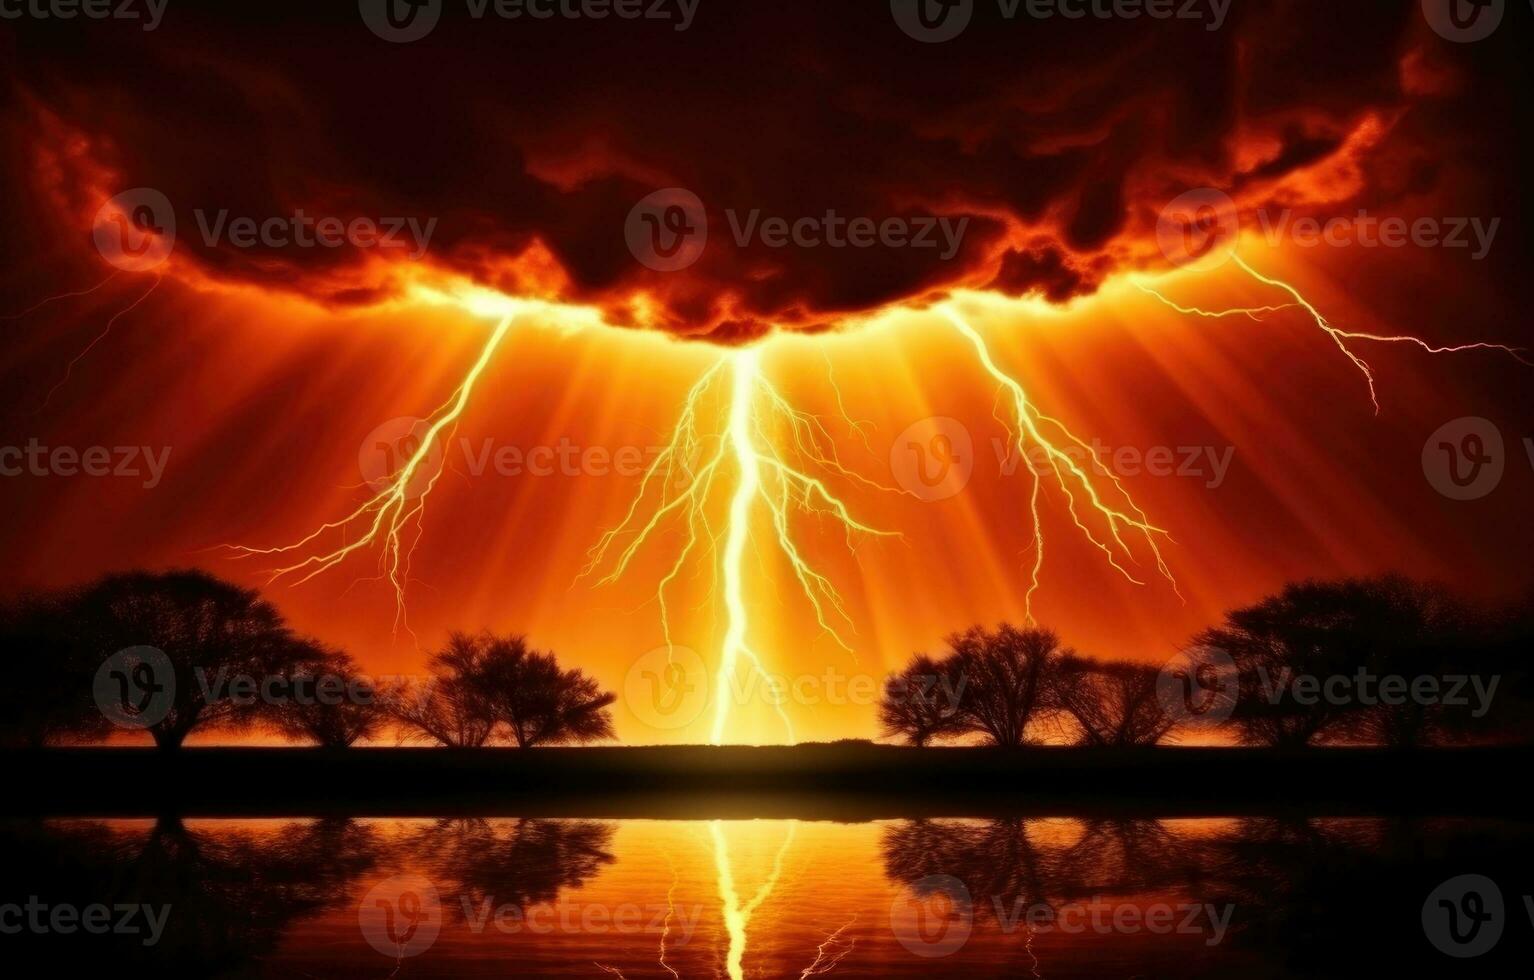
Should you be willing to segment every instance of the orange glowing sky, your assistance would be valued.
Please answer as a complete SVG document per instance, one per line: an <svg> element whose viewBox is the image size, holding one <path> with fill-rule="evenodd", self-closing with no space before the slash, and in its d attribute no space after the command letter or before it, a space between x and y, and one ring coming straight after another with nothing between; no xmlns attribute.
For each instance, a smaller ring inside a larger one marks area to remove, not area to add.
<svg viewBox="0 0 1534 980"><path fill-rule="evenodd" d="M253 274L177 253L158 287L83 358L50 401L66 365L154 281L154 274L123 274L90 295L68 298L11 323L0 367L6 445L170 447L169 467L154 489L123 479L6 478L0 587L54 586L119 568L196 565L266 591L299 629L347 649L373 674L414 673L450 629L520 632L622 693L636 662L663 644L655 593L680 544L681 528L663 530L620 581L601 586L580 574L603 531L620 524L638 486L637 475L472 473L472 453L568 445L614 453L663 445L690 387L732 347L676 339L677 297L620 281L588 292L611 319L618 306L639 326L652 310L663 330L600 328L560 262L538 240L496 260L492 293L559 298L511 333L487 366L447 448L444 474L428 500L409 573L409 631L397 629L394 589L376 578L374 548L306 584L266 583L274 561L235 558L219 545L284 545L353 510L367 495L358 454L379 424L429 413L458 385L497 321L482 304L440 302L411 284L464 284L465 262L294 271L288 256ZM1076 255L1084 278L1050 303L1029 283L1006 281L1004 251L1029 239L1013 214L990 252L944 292L1043 411L1110 450L1190 447L1232 456L1218 487L1205 457L1199 476L1121 475L1136 504L1173 539L1162 546L1177 592L1138 550L1145 586L1127 583L1071 525L1063 497L1046 488L1042 512L1049 553L1032 611L1083 653L1160 663L1223 611L1298 578L1406 570L1491 598L1529 587L1534 528L1525 513L1532 480L1519 442L1532 435L1529 368L1491 352L1434 357L1407 346L1361 345L1379 380L1380 415L1360 374L1302 311L1216 320L1181 315L1133 286L1137 275L1188 307L1256 307L1286 300L1234 268L1173 272L1157 259L1145 218L1152 191L1125 177L1126 192L1145 192L1121 227ZM958 420L972 438L974 473L962 493L934 503L831 477L858 520L900 536L859 538L850 553L834 522L802 521L795 540L845 598L851 653L821 630L759 513L746 573L754 647L774 674L875 678L968 624L1023 620L1032 558L1027 469L1002 472L998 389L922 288L819 333L785 332L758 340L763 373L797 409L823 415L847 468L889 485L896 437L931 416ZM1499 188L1474 179L1485 147L1451 152L1445 139L1438 184L1418 187L1404 150L1453 113L1452 101L1404 122L1400 107L1278 112L1232 126L1224 150L1245 183L1237 198L1346 212L1377 178L1393 184L1375 215L1501 214L1500 250L1486 263L1449 250L1300 248L1247 235L1240 254L1266 275L1292 283L1333 322L1349 330L1520 345L1529 333L1514 271L1528 254L1526 231ZM96 209L130 174L111 136L86 135L31 104L22 193L40 246L6 264L2 312L21 311L45 295L92 286L107 274L84 237ZM1474 503L1447 501L1422 474L1422 445L1441 424L1466 415L1491 418L1509 441L1508 474L1500 491ZM689 566L671 595L674 640L713 664L725 628L708 561ZM788 705L799 741L876 735L872 704L856 697ZM711 714L680 728L658 728L621 702L614 714L620 740L633 743L706 741ZM1449 92L1454 73L1412 50L1390 58L1400 95ZM733 710L728 740L771 742L785 736L773 708L759 696ZM1288 166L1290 128L1328 124L1329 149ZM820 282L805 294L834 309L837 291ZM706 327L736 341L711 308Z"/></svg>

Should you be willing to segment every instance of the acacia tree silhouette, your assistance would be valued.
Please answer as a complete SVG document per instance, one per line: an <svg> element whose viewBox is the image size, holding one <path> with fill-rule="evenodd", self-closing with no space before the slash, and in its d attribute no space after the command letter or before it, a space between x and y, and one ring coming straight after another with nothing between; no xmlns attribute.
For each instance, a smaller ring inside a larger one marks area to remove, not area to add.
<svg viewBox="0 0 1534 980"><path fill-rule="evenodd" d="M553 654L530 649L522 636L499 637L488 632L477 634L453 633L445 649L432 657L433 681L427 688L393 700L395 716L422 735L453 747L479 746L493 740L509 740L521 748L587 742L615 737L609 709L617 696L601 690L597 682L577 669L562 670Z"/></svg>
<svg viewBox="0 0 1534 980"><path fill-rule="evenodd" d="M1153 745L1168 739L1178 722L1163 709L1158 692L1159 671L1155 666L1122 662L1106 662L1076 655L1061 657L1052 675L1054 703L1075 723L1078 745L1118 748Z"/></svg>
<svg viewBox="0 0 1534 980"><path fill-rule="evenodd" d="M960 735L967 731L967 724L959 711L965 681L952 659L939 660L919 653L901 672L887 679L878 708L883 737L903 737L920 748L936 738Z"/></svg>
<svg viewBox="0 0 1534 980"><path fill-rule="evenodd" d="M302 653L293 675L294 696L275 707L272 713L272 725L278 731L293 738L306 739L324 748L345 748L377 734L385 722L380 693L373 683L362 675L352 658L346 653L306 640L301 642Z"/></svg>
<svg viewBox="0 0 1534 980"><path fill-rule="evenodd" d="M1051 674L1062 654L1058 637L1052 630L1001 625L992 633L978 626L949 638L955 669L965 680L965 688L959 711L968 730L984 734L995 746L1016 747L1030 743L1029 725L1055 708Z"/></svg>
<svg viewBox="0 0 1534 980"><path fill-rule="evenodd" d="M1438 740L1462 722L1441 703L1413 696L1395 699L1329 696L1324 685L1317 697L1296 698L1293 682L1296 678L1353 678L1364 672L1376 678L1394 676L1406 679L1443 675L1447 670L1471 667L1465 660L1475 658L1477 628L1465 607L1439 587L1393 575L1374 578L1297 582L1254 605L1228 612L1223 625L1201 632L1195 642L1227 652L1238 667L1238 694L1231 720L1242 743L1293 749L1327 741L1361 741L1407 748Z"/></svg>
<svg viewBox="0 0 1534 980"><path fill-rule="evenodd" d="M169 712L147 729L161 749L177 749L191 732L201 727L238 728L252 724L265 709L259 698L242 696L232 687L238 680L284 677L301 661L304 650L276 609L253 590L242 588L195 569L160 573L137 571L105 576L73 596L63 607L82 655L98 664L117 651L136 646L153 646L162 652L170 663L174 677L157 681L171 689Z"/></svg>

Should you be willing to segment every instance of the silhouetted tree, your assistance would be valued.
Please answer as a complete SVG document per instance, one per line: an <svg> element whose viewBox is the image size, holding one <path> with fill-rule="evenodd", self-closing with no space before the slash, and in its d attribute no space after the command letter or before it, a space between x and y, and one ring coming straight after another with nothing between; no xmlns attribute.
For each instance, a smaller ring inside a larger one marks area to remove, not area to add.
<svg viewBox="0 0 1534 980"><path fill-rule="evenodd" d="M98 664L125 647L152 646L164 654L172 667L173 678L157 678L155 683L171 685L170 708L165 717L148 728L158 747L176 749L195 728L236 728L253 723L265 707L259 697L248 696L234 684L288 675L304 651L276 609L254 592L193 569L162 573L136 572L108 575L81 590L67 606L83 654Z"/></svg>
<svg viewBox="0 0 1534 980"><path fill-rule="evenodd" d="M496 722L482 679L482 656L473 648L450 644L448 648L434 655L429 662L429 676L400 685L385 693L384 709L400 723L399 737L407 741L433 741L451 748L473 748L483 746L490 738Z"/></svg>
<svg viewBox="0 0 1534 980"><path fill-rule="evenodd" d="M5 657L4 683L0 683L0 743L25 745L36 748L60 739L87 739L107 734L111 725L92 700L92 677L98 664L86 661L74 636L65 598L60 595L25 596L0 605L0 647Z"/></svg>
<svg viewBox="0 0 1534 980"><path fill-rule="evenodd" d="M904 669L886 680L878 711L883 737L903 737L918 747L926 746L932 739L963 734L968 728L959 711L965 681L953 658L938 660L924 654L917 654Z"/></svg>
<svg viewBox="0 0 1534 980"><path fill-rule="evenodd" d="M530 649L521 636L499 637L487 632L476 635L452 633L446 648L432 658L432 680L390 698L392 714L416 732L449 746L472 747L497 739L509 740L520 747L586 742L614 737L609 708L617 696L601 690L596 681L577 669L561 670L553 654Z"/></svg>
<svg viewBox="0 0 1534 980"><path fill-rule="evenodd" d="M580 743L615 737L609 710L617 695L602 691L598 683L578 669L561 670L554 654L530 649L522 636L499 637L487 632L474 637L455 633L450 644L475 651L483 667L478 675L494 717L518 747Z"/></svg>
<svg viewBox="0 0 1534 980"><path fill-rule="evenodd" d="M378 733L386 719L381 702L382 695L370 680L364 677L350 656L340 651L323 647L312 641L304 641L302 658L292 671L289 697L272 710L272 723L277 730L291 737L305 739L325 748L344 748Z"/></svg>
<svg viewBox="0 0 1534 980"><path fill-rule="evenodd" d="M1176 719L1165 713L1158 692L1159 671L1155 666L1118 662L1105 662L1078 656L1061 657L1053 676L1055 682L1054 703L1075 722L1080 745L1103 747L1151 746L1167 738L1175 727Z"/></svg>
<svg viewBox="0 0 1534 980"><path fill-rule="evenodd" d="M1388 675L1406 679L1442 675L1454 661L1461 667L1475 641L1464 608L1443 590L1397 576L1290 584L1278 595L1227 614L1225 625L1203 632L1196 642L1228 652L1238 668L1239 695L1232 718L1243 743L1296 748L1320 741L1359 740L1399 747L1420 745L1440 737L1455 721L1442 704L1409 695L1387 701L1374 691L1366 704L1351 683L1340 697L1329 695L1324 682L1329 678L1355 679L1364 673L1375 681ZM1294 680L1301 677L1316 678L1322 686L1315 696L1295 697Z"/></svg>
<svg viewBox="0 0 1534 980"><path fill-rule="evenodd" d="M1018 628L1004 623L991 633L978 626L949 638L955 669L964 682L960 713L967 730L981 733L997 746L1014 747L1028 743L1028 725L1054 708L1050 673L1063 653L1057 635L1048 629Z"/></svg>

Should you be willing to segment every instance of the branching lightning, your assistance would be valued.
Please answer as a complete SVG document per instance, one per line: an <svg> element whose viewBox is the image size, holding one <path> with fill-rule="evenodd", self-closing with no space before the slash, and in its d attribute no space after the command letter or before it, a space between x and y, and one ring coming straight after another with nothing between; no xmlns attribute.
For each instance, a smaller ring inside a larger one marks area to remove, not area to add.
<svg viewBox="0 0 1534 980"><path fill-rule="evenodd" d="M729 353L691 388L670 441L649 467L622 522L604 534L591 551L583 576L608 568L597 584L610 584L622 577L639 551L673 518L682 521L687 539L656 589L663 635L668 651L674 648L667 591L694 552L703 548L714 558L714 582L726 612L726 626L716 670L712 743L721 745L726 735L735 684L743 660L766 681L764 662L751 643L745 578L747 551L759 507L770 519L775 543L791 568L822 629L847 651L853 650L841 632L853 625L842 598L832 582L809 562L796 542L791 524L796 513L829 519L841 527L847 547L854 548L856 535L897 536L859 521L825 481L808 470L810 465L875 488L880 486L842 465L822 419L796 409L764 376L758 347ZM719 401L717 387L729 384L722 431L709 432L701 426L709 398ZM722 527L717 526L709 511L720 479L733 479ZM773 705L793 742L793 725L777 699Z"/></svg>
<svg viewBox="0 0 1534 980"><path fill-rule="evenodd" d="M514 317L508 314L499 322L483 346L479 356L452 395L427 418L427 428L419 444L381 490L342 519L326 524L292 544L270 548L228 546L239 557L283 555L299 552L335 531L348 538L360 529L355 538L272 571L269 582L293 575L300 584L338 565L355 552L381 543L380 574L388 579L396 593L396 628L407 625L404 596L409 576L410 559L420 535L420 521L428 497L441 477L441 465L429 470L433 453L453 434L483 372L511 328ZM427 482L417 495L415 481L424 477Z"/></svg>
<svg viewBox="0 0 1534 980"><path fill-rule="evenodd" d="M1040 584L1045 555L1045 541L1041 507L1041 490L1047 475L1064 494L1073 522L1093 545L1103 552L1109 565L1134 584L1145 584L1124 565L1138 562L1127 537L1139 539L1154 559L1158 571L1176 590L1176 582L1160 550L1158 538L1167 537L1167 531L1150 523L1146 514L1136 505L1121 481L1085 442L1070 432L1062 422L1042 413L1030 400L1022 384L998 365L982 335L960 314L950 308L944 314L974 347L980 364L1012 399L1013 420L999 419L1008 426L1014 447L1029 465L1034 477L1030 499L1034 558L1029 586L1024 597L1027 620L1033 622L1032 599ZM1123 503L1111 503L1091 472L1059 445L1066 441L1091 456L1095 469L1104 473ZM1084 520L1078 497L1097 515L1098 531Z"/></svg>
<svg viewBox="0 0 1534 980"><path fill-rule="evenodd" d="M1232 250L1230 258L1236 266L1259 283L1281 290L1292 299L1291 303L1253 308L1236 308L1214 311L1185 306L1174 302L1156 290L1135 280L1136 287L1179 313L1210 318L1246 315L1256 319L1262 314L1291 309L1302 309L1362 374L1376 415L1381 412L1375 376L1369 363L1353 350L1348 341L1362 341L1414 345L1431 354L1449 354L1476 351L1494 351L1503 353L1526 365L1534 366L1523 349L1501 344L1481 342L1458 345L1437 346L1412 335L1382 335L1344 330L1335 326L1294 286L1287 282L1263 275Z"/></svg>

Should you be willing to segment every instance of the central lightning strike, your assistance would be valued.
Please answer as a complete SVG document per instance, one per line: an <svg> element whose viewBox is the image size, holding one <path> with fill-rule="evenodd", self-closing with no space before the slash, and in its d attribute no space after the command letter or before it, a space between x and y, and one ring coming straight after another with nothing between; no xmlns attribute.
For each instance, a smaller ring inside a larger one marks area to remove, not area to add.
<svg viewBox="0 0 1534 980"><path fill-rule="evenodd" d="M847 651L852 650L837 625L853 626L836 586L804 557L791 527L795 512L832 520L842 528L847 547L854 547L854 535L898 536L860 522L822 479L805 470L806 463L868 485L879 486L842 466L821 419L795 409L762 373L760 348L749 348L728 354L691 388L669 443L649 467L622 522L604 534L591 551L583 577L611 563L599 586L621 579L640 550L672 518L682 521L688 538L657 586L657 597L664 640L668 650L674 649L667 589L677 580L690 556L702 547L717 559L712 572L727 616L717 669L711 742L723 744L742 660L765 681L770 682L765 666L750 642L749 607L745 579L747 556L759 510L769 516L777 547L788 562L822 629ZM722 431L708 432L700 421L708 402L727 381L729 390ZM721 530L710 515L721 473L734 477ZM779 699L774 699L774 707L793 743L793 726ZM639 516L648 501L652 503L648 518ZM620 538L628 538L621 550L615 548Z"/></svg>

